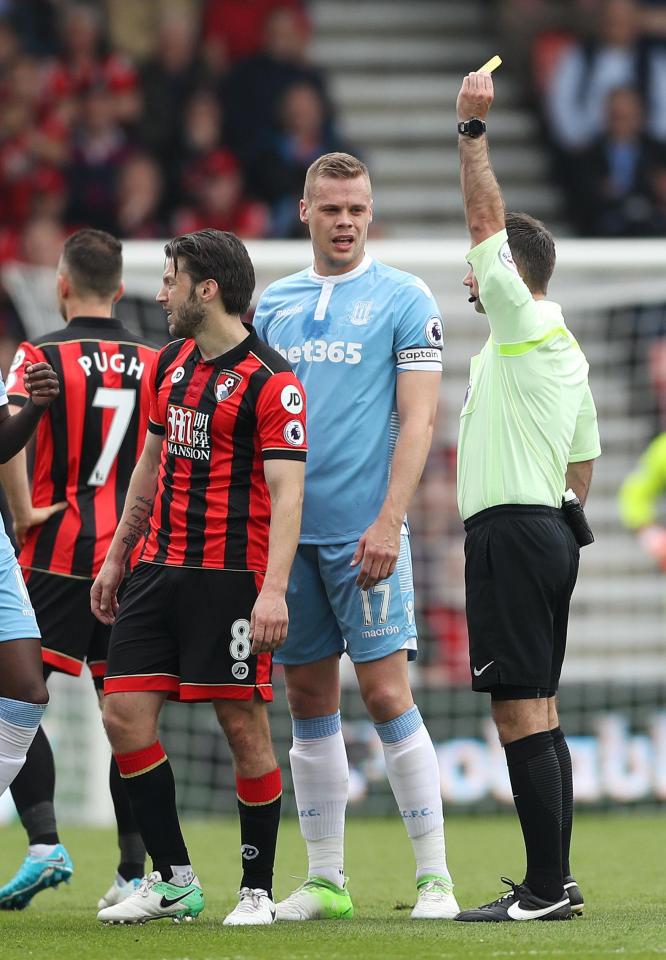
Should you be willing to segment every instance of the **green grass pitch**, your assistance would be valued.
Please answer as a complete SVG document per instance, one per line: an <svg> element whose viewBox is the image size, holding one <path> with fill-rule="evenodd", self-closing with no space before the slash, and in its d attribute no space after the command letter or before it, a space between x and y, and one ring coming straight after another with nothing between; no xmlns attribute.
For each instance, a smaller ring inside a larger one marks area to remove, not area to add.
<svg viewBox="0 0 666 960"><path fill-rule="evenodd" d="M222 919L233 904L238 880L238 827L234 821L186 822L185 835L206 895L206 911L196 923L176 925L167 920L133 927L102 927L95 919L95 903L112 879L116 850L112 832L66 827L61 834L76 864L72 884L40 893L26 911L0 913L0 957L4 960L83 960L96 957L118 960L364 960L476 958L634 958L666 956L666 887L664 868L666 848L666 816L579 815L575 830L575 872L587 902L586 917L565 923L515 923L503 925L474 925L409 920L409 908L414 900L413 863L407 839L399 819L349 820L347 838L347 869L357 917L351 921L281 924L255 929L223 928ZM475 906L501 893L500 874L522 879L522 841L514 817L474 818L450 816L446 824L449 859L456 881L456 892L461 906ZM275 885L277 896L288 894L304 873L304 852L296 822L287 818L281 828ZM2 829L2 883L12 874L26 850L23 832L14 826Z"/></svg>

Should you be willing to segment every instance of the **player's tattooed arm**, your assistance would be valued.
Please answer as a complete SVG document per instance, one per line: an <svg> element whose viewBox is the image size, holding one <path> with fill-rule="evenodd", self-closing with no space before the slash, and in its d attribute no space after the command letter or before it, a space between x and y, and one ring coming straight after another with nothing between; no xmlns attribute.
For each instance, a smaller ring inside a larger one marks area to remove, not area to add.
<svg viewBox="0 0 666 960"><path fill-rule="evenodd" d="M128 560L137 545L145 535L151 515L154 499L137 494L134 502L129 508L129 512L124 521L124 533L122 541L126 548L122 559Z"/></svg>
<svg viewBox="0 0 666 960"><path fill-rule="evenodd" d="M143 451L132 474L122 516L101 569L91 589L91 608L94 615L103 623L109 625L113 623L118 609L118 589L125 575L127 560L145 532L155 498L162 447L162 438L148 432Z"/></svg>

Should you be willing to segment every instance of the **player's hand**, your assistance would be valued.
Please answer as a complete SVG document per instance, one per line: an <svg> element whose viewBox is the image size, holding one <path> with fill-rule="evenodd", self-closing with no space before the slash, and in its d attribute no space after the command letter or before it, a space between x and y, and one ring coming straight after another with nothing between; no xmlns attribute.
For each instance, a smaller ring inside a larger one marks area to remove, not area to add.
<svg viewBox="0 0 666 960"><path fill-rule="evenodd" d="M655 560L662 570L666 570L666 528L656 525L651 525L641 529L638 534L638 539L643 550Z"/></svg>
<svg viewBox="0 0 666 960"><path fill-rule="evenodd" d="M108 559L104 563L91 588L91 609L96 618L106 625L112 625L115 621L119 606L117 592L125 574L125 565Z"/></svg>
<svg viewBox="0 0 666 960"><path fill-rule="evenodd" d="M456 107L458 119L464 121L474 117L484 120L488 113L494 98L494 91L492 77L488 72L474 72L467 75L463 80L457 99Z"/></svg>
<svg viewBox="0 0 666 960"><path fill-rule="evenodd" d="M288 611L284 593L278 592L266 592L262 589L252 610L250 622L250 638L252 642L251 650L252 654L271 652L283 645L286 639L288 624Z"/></svg>
<svg viewBox="0 0 666 960"><path fill-rule="evenodd" d="M21 549L24 545L30 528L40 525L46 522L52 515L65 509L68 504L64 501L46 506L38 507L32 507L30 511L26 516L16 517L13 524L15 537L17 544Z"/></svg>
<svg viewBox="0 0 666 960"><path fill-rule="evenodd" d="M378 518L365 532L360 539L350 565L356 566L360 563L361 567L356 580L357 586L363 590L369 590L381 581L391 576L395 569L400 550L400 532L402 524L389 524Z"/></svg>
<svg viewBox="0 0 666 960"><path fill-rule="evenodd" d="M47 407L59 396L59 383L57 374L49 364L44 362L27 365L24 375L24 385L31 400L37 407Z"/></svg>

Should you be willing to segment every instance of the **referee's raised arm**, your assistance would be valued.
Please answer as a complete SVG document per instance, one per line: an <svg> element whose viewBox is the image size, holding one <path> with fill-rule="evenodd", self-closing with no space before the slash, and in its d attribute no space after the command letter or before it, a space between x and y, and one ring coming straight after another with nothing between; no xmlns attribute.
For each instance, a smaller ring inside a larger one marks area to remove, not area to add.
<svg viewBox="0 0 666 960"><path fill-rule="evenodd" d="M494 97L493 81L490 74L482 72L468 74L464 79L457 100L457 110L462 193L466 219L473 246L503 229L505 225L505 209L500 189L491 166L488 151L485 122Z"/></svg>

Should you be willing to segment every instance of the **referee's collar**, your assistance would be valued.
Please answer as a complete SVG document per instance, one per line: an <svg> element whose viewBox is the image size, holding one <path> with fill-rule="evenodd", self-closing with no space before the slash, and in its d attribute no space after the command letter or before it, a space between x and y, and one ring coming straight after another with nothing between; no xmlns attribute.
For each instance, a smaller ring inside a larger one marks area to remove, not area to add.
<svg viewBox="0 0 666 960"><path fill-rule="evenodd" d="M114 317L100 317L76 316L67 323L68 328L105 328L116 330L124 329L121 321Z"/></svg>
<svg viewBox="0 0 666 960"><path fill-rule="evenodd" d="M359 265L352 270L342 274L328 275L324 276L319 274L315 271L314 264L310 267L309 278L315 282L323 284L330 283L335 285L353 280L364 274L370 267L373 262L373 258L366 252L363 259Z"/></svg>

